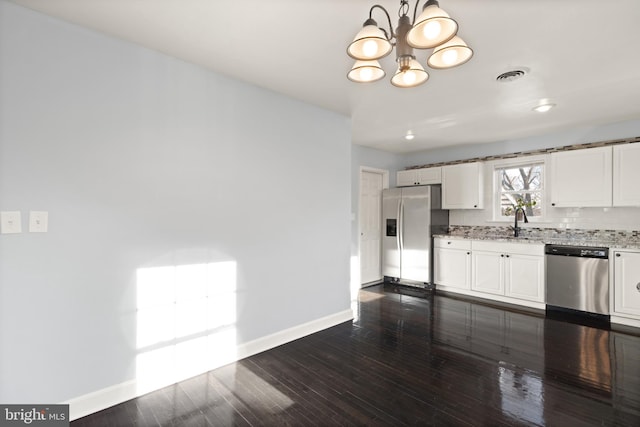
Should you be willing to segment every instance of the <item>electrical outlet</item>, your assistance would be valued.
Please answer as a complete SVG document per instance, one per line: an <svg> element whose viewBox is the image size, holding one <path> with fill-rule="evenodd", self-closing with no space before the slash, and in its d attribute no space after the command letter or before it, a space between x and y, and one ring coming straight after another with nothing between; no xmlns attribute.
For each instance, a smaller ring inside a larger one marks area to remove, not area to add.
<svg viewBox="0 0 640 427"><path fill-rule="evenodd" d="M5 211L0 213L0 233L5 234L22 233L21 220L21 211Z"/></svg>
<svg viewBox="0 0 640 427"><path fill-rule="evenodd" d="M39 232L46 233L48 230L48 211L30 211L29 220L29 232Z"/></svg>

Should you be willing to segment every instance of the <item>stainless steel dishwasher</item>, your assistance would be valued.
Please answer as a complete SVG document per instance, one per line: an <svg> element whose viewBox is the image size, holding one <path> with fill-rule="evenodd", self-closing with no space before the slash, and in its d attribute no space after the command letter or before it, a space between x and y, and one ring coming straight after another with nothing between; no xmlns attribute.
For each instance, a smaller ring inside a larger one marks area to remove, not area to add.
<svg viewBox="0 0 640 427"><path fill-rule="evenodd" d="M594 247L553 245L545 245L546 261L546 304L552 308L557 307L604 315L609 315L609 285L608 248Z"/></svg>

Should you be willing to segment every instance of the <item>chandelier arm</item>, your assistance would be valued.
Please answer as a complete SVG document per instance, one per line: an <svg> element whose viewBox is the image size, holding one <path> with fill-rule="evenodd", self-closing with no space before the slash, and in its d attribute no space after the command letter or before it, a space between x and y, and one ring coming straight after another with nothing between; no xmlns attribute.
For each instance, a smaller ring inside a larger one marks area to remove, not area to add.
<svg viewBox="0 0 640 427"><path fill-rule="evenodd" d="M383 28L380 28L384 33L387 38L388 41L391 41L395 36L393 29L393 26L391 22L390 16L388 12L383 6L377 4L373 6L370 8L369 19L372 19L373 10L377 8L382 10L386 16L388 20L389 26L390 31L388 35L387 31Z"/></svg>
<svg viewBox="0 0 640 427"><path fill-rule="evenodd" d="M413 18L412 21L412 25L414 25L416 20L418 6L420 2L420 0L416 0L416 2L414 8Z"/></svg>

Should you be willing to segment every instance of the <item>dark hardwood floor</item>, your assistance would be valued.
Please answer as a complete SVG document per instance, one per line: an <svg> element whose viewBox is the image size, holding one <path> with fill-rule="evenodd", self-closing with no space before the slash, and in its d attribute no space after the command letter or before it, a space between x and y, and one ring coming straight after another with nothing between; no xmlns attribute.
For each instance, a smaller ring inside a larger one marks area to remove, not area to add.
<svg viewBox="0 0 640 427"><path fill-rule="evenodd" d="M375 286L361 291L355 320L331 328L75 421L72 426L120 426L143 425L208 426L315 426L350 425L391 426L414 425L463 426L640 426L640 336L533 314L511 311L441 295L426 294L420 298L392 289Z"/></svg>

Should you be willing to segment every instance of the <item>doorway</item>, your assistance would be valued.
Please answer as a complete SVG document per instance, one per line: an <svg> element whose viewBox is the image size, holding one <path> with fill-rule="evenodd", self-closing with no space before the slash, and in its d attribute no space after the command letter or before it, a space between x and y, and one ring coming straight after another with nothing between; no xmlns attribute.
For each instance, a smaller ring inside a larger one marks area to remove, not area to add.
<svg viewBox="0 0 640 427"><path fill-rule="evenodd" d="M359 224L359 238L360 282L361 286L373 283L377 283L382 279L381 272L381 238L382 212L381 208L382 190L389 187L389 172L385 170L361 167L360 174Z"/></svg>

